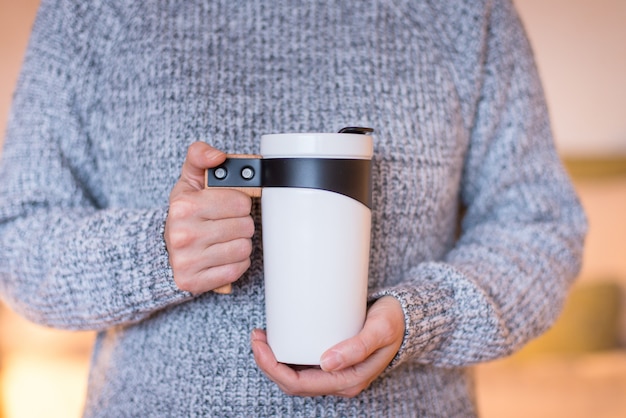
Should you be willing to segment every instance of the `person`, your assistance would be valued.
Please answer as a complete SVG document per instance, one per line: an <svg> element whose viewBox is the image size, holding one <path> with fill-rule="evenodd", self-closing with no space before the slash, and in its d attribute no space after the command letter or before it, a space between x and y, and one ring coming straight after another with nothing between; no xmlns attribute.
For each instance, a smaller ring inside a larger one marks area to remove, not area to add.
<svg viewBox="0 0 626 418"><path fill-rule="evenodd" d="M30 320L53 327L97 331L84 416L381 416L468 417L477 415L471 365L509 355L551 326L579 269L586 226L586 218L555 150L542 90L525 32L510 0L310 2L214 1L83 2L74 0L42 0L12 105L0 171L0 290L5 303ZM259 202L235 190L203 189L203 170L220 164L228 153L258 154L261 134L285 132L332 132L349 125L374 127L373 198L369 309L362 332L323 353L320 367L298 368L276 362L264 332L264 293ZM233 293L226 295L210 291L231 282Z"/></svg>

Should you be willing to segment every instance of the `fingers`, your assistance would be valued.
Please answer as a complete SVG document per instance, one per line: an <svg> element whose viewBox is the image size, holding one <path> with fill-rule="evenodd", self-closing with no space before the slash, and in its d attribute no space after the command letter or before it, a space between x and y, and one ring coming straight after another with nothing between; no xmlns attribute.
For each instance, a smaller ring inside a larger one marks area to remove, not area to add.
<svg viewBox="0 0 626 418"><path fill-rule="evenodd" d="M296 370L284 364L277 362L267 342L265 333L260 330L253 330L251 341L255 360L260 369L286 393L291 395L306 396L330 395L352 397L357 395L364 390L384 371L396 354L402 342L404 331L404 318L400 304L395 298L385 297L380 299L370 308L363 330L359 335L334 346L323 355L321 361L323 369L311 368ZM336 356L337 363L332 366L331 361Z"/></svg>
<svg viewBox="0 0 626 418"><path fill-rule="evenodd" d="M206 269L194 274L179 274L175 273L175 280L178 287L182 290L187 291L195 295L204 293L217 288L236 281L247 271L250 266L250 259L248 258L240 262L217 266Z"/></svg>
<svg viewBox="0 0 626 418"><path fill-rule="evenodd" d="M277 362L268 344L263 331L255 330L252 335L252 347L255 360L260 369L288 395L297 396L315 396L332 395L346 397L354 397L368 386L375 376L366 368L352 368L334 373L325 372L315 367L295 369L285 364Z"/></svg>
<svg viewBox="0 0 626 418"><path fill-rule="evenodd" d="M242 238L248 239L252 237L255 228L253 220L250 215L251 207L251 198L242 193L232 190L203 191L192 194L186 194L174 198L170 205L166 227L166 240L168 244L168 249L176 250L192 249L202 251L212 245L231 241Z"/></svg>
<svg viewBox="0 0 626 418"><path fill-rule="evenodd" d="M254 232L254 224L251 216L247 215L242 217L216 220L206 220L195 222L189 220L172 217L169 225L170 229L166 230L166 236L168 243L168 248L175 251L182 250L188 248L203 251L213 245L227 243L239 239L247 239L251 238Z"/></svg>
<svg viewBox="0 0 626 418"><path fill-rule="evenodd" d="M252 330L251 339L251 343L255 359L262 370L274 381L280 385L281 380L278 376L286 374L292 379L296 379L297 377L296 372L286 365L277 361L272 351L267 342L266 333L259 329Z"/></svg>
<svg viewBox="0 0 626 418"><path fill-rule="evenodd" d="M244 216L213 220L172 216L166 221L165 238L169 254L169 259L174 275L174 279L179 288L196 294L207 291L238 279L246 271L250 264L250 256L252 252L252 243L251 239L254 233L254 223L251 216L248 214Z"/></svg>
<svg viewBox="0 0 626 418"><path fill-rule="evenodd" d="M250 197L238 191L227 189L218 189L208 190L204 188L204 173L206 169L219 165L225 160L225 154L205 143L197 142L189 147L179 180L170 193L170 204L165 225L164 237L176 285L182 290L189 291L195 294L205 292L237 280L249 268L252 249L251 237L254 233L254 224L251 214L252 201Z"/></svg>
<svg viewBox="0 0 626 418"><path fill-rule="evenodd" d="M164 234L175 282L180 289L198 294L237 280L249 268L252 249L252 238L255 228L250 212L251 208L251 199L243 193L230 190L202 191L192 193L184 193L174 198L170 206Z"/></svg>
<svg viewBox="0 0 626 418"><path fill-rule="evenodd" d="M241 217L249 215L252 207L252 201L250 197L243 193L235 190L225 188L221 189L201 190L192 192L172 193L170 200L169 215L174 219L180 220L196 218L203 220L217 220L226 218Z"/></svg>
<svg viewBox="0 0 626 418"><path fill-rule="evenodd" d="M380 299L369 309L364 327L357 335L336 345L323 354L321 358L321 368L326 371L335 371L361 363L381 348L390 346L395 347L396 353L401 343L404 332L404 316L399 302L394 297L385 297Z"/></svg>
<svg viewBox="0 0 626 418"><path fill-rule="evenodd" d="M335 390L336 383L332 383L333 389L328 388L332 385L324 380L330 376L318 369L314 368L296 370L287 365L277 361L271 349L267 343L266 334L261 330L256 329L252 331L251 340L253 354L259 368L287 394L295 396L320 396L327 390Z"/></svg>

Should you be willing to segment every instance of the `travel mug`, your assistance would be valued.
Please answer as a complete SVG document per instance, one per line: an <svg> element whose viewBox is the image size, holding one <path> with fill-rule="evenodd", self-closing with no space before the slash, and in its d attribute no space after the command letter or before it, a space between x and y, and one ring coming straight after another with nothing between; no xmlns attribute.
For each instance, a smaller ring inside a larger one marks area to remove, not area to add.
<svg viewBox="0 0 626 418"><path fill-rule="evenodd" d="M262 222L266 320L268 342L279 362L302 365L319 365L321 354L332 346L355 335L362 329L366 312L371 222L371 160L373 153L373 141L368 128L345 128L339 133L295 133L264 135L261 139L261 158L234 159L208 173L207 184L211 187L225 180L229 172L233 174L231 187L261 187Z"/></svg>

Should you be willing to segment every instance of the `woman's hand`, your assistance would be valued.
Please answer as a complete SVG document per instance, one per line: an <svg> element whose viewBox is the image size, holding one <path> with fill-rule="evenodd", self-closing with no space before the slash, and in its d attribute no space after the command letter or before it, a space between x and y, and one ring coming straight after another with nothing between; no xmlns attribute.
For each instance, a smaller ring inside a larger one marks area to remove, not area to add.
<svg viewBox="0 0 626 418"><path fill-rule="evenodd" d="M183 165L180 178L171 191L169 211L165 226L164 236L176 285L181 289L197 294L208 291L237 280L250 267L250 257L252 249L251 238L254 232L254 223L251 215L251 198L241 192L228 189L205 189L205 170L219 165L224 162L226 155L205 143L197 142L189 147L186 160Z"/></svg>
<svg viewBox="0 0 626 418"><path fill-rule="evenodd" d="M359 334L332 347L321 356L321 368L302 368L296 369L277 362L267 342L265 331L257 329L252 331L251 342L255 360L260 369L287 394L299 396L310 396L333 395L353 398L367 388L385 369L395 356L402 344L405 328L403 311L398 300L390 296L385 296L374 303L368 311L364 326Z"/></svg>

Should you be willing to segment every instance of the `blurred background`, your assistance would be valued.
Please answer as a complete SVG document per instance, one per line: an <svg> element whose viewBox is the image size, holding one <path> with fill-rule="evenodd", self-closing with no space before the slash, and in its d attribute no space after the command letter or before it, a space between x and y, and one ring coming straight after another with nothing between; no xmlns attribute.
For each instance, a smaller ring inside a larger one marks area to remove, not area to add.
<svg viewBox="0 0 626 418"><path fill-rule="evenodd" d="M483 418L547 417L588 418L626 417L626 310L624 306L626 291L626 0L515 0L532 42L548 100L558 149L571 175L589 217L590 225L582 271L557 324L546 334L512 357L476 367L478 400ZM94 334L53 330L28 323L0 304L0 418L79 417L84 399L90 351ZM0 145L3 139L9 104L39 0L0 0Z"/></svg>

